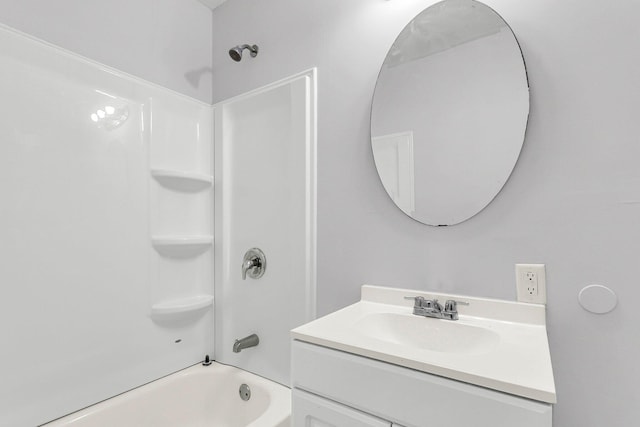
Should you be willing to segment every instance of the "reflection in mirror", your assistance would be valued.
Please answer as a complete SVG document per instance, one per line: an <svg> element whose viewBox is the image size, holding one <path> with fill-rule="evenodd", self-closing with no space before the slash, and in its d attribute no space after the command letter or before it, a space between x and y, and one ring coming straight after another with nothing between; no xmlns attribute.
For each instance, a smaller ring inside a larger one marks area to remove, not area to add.
<svg viewBox="0 0 640 427"><path fill-rule="evenodd" d="M379 75L373 100L371 123L372 146L377 169L386 191L400 209L416 220L429 225L452 225L467 220L485 208L504 186L516 163L523 143L529 109L529 94L525 66L519 46L511 30L498 14L482 3L471 0L445 0L426 9L412 20L400 34L389 51Z"/></svg>

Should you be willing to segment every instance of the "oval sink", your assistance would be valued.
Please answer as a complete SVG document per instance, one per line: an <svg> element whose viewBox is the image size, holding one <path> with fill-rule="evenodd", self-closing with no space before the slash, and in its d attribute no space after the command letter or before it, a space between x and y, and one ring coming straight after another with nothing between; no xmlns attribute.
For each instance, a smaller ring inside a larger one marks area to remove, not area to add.
<svg viewBox="0 0 640 427"><path fill-rule="evenodd" d="M499 341L499 335L493 331L485 328L464 324L457 321L442 320L413 315L409 315L394 313L376 313L367 315L353 324L353 328L365 336L379 340L412 348L447 353L486 353L496 346Z"/></svg>

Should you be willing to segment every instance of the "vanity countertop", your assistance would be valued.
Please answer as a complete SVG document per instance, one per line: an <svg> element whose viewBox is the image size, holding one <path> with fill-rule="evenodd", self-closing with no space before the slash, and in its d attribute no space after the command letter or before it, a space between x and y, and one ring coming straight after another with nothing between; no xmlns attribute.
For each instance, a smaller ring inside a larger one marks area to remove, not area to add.
<svg viewBox="0 0 640 427"><path fill-rule="evenodd" d="M541 305L447 294L364 285L359 302L299 327L291 331L292 338L456 380L547 403L556 403L556 395L545 321L545 306ZM440 300L441 304L450 299L469 303L469 305L458 304L459 320L455 321L431 318L413 315L413 300L406 300L406 296Z"/></svg>

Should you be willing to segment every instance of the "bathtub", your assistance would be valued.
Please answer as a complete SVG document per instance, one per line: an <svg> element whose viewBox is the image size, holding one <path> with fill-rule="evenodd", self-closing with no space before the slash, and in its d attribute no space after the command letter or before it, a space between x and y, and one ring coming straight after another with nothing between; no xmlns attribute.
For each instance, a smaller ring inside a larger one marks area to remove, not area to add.
<svg viewBox="0 0 640 427"><path fill-rule="evenodd" d="M209 366L196 365L89 407L44 425L48 427L68 426L73 427L290 427L291 395L290 389L273 382L233 367L213 363ZM242 384L248 384L252 396L246 401L241 399L239 389Z"/></svg>

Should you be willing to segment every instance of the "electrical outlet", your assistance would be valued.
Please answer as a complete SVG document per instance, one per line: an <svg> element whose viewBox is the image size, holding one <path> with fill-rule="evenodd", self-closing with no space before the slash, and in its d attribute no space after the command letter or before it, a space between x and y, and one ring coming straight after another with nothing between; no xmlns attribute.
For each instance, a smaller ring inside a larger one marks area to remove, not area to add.
<svg viewBox="0 0 640 427"><path fill-rule="evenodd" d="M536 272L532 271L525 271L524 275L524 279L526 288L525 290L528 297L534 297L538 295L538 276Z"/></svg>
<svg viewBox="0 0 640 427"><path fill-rule="evenodd" d="M546 304L546 289L545 264L516 264L515 268L516 272L516 281L517 299L519 302L523 302L541 304Z"/></svg>

